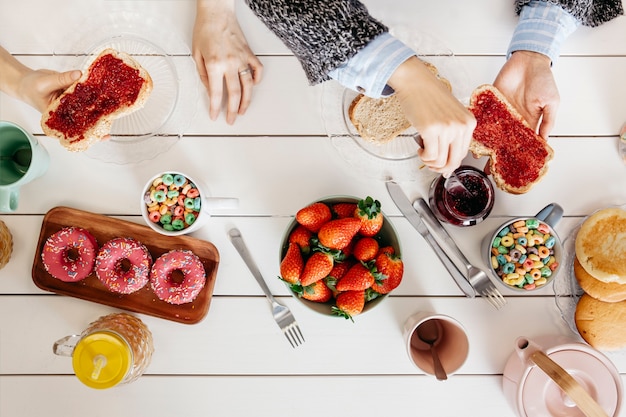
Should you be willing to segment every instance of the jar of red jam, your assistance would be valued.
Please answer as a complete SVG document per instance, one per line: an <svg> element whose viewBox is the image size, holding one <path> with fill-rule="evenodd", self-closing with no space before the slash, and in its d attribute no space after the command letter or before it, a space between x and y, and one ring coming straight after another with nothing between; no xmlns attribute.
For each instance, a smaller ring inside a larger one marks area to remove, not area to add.
<svg viewBox="0 0 626 417"><path fill-rule="evenodd" d="M464 165L455 170L456 176L463 186L458 185L447 190L445 186L446 178L439 176L432 182L429 193L429 204L432 210L439 220L457 226L471 226L479 223L489 215L493 207L495 195L493 186L490 180L484 172L471 166Z"/></svg>

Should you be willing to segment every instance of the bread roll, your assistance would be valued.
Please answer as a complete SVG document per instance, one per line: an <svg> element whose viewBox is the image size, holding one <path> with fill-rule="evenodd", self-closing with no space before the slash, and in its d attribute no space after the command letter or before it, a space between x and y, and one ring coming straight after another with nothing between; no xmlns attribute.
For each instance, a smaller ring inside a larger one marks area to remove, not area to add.
<svg viewBox="0 0 626 417"><path fill-rule="evenodd" d="M490 170L496 184L500 189L513 194L521 194L528 191L543 178L547 171L549 162L553 157L553 150L542 137L536 134L519 113L494 86L486 84L476 88L471 95L469 109L477 119L477 123L470 146L470 151L476 156L488 156L490 160Z"/></svg>
<svg viewBox="0 0 626 417"><path fill-rule="evenodd" d="M109 135L113 120L133 112L143 107L153 88L153 81L145 69L128 54L107 48L98 55L79 79L54 101L42 115L41 126L47 136L58 138L61 144L71 151L84 151L94 143Z"/></svg>
<svg viewBox="0 0 626 417"><path fill-rule="evenodd" d="M584 270L596 279L606 283L613 283L626 284L626 210L618 208L607 208L598 211L587 218L583 223L576 237L575 244L576 256Z"/></svg>
<svg viewBox="0 0 626 417"><path fill-rule="evenodd" d="M10 231L4 222L0 220L0 270L9 262L12 252L13 248L13 241L12 236Z"/></svg>
<svg viewBox="0 0 626 417"><path fill-rule="evenodd" d="M596 299L587 294L583 294L578 302L575 313L575 324L582 338L593 347L600 350L609 351L619 350L626 347L626 301L611 303L604 302Z"/></svg>
<svg viewBox="0 0 626 417"><path fill-rule="evenodd" d="M626 284L612 283L607 283L599 280L590 275L581 265L576 257L574 260L574 271L575 277L581 289L594 298L606 302L618 302L626 300Z"/></svg>

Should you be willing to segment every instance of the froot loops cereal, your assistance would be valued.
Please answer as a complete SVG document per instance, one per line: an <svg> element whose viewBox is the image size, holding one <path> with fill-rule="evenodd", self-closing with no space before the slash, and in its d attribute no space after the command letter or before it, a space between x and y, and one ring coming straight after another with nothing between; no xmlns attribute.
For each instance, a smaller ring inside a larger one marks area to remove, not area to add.
<svg viewBox="0 0 626 417"><path fill-rule="evenodd" d="M554 253L554 248L557 243L557 237L552 234L548 225L534 218L525 220L519 220L501 229L492 242L491 249L491 266L503 282L510 286L528 290L532 290L545 285L556 270L559 264Z"/></svg>
<svg viewBox="0 0 626 417"><path fill-rule="evenodd" d="M200 193L196 185L183 175L172 173L167 173L155 179L152 183L150 188L144 195L144 201L147 207L149 220L153 223L158 225L167 231L180 231L190 226L197 220L201 206L201 198Z"/></svg>

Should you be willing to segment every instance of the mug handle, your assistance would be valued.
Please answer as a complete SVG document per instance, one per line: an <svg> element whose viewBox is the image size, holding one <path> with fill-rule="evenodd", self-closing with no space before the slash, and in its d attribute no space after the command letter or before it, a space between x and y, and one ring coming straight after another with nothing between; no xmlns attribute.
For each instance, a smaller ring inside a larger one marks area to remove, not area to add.
<svg viewBox="0 0 626 417"><path fill-rule="evenodd" d="M16 210L18 206L19 194L19 187L12 187L5 189L0 189L0 212L12 212Z"/></svg>
<svg viewBox="0 0 626 417"><path fill-rule="evenodd" d="M535 216L537 219L546 223L550 226L554 228L559 221L562 217L564 212L562 207L556 203L551 203L538 212Z"/></svg>

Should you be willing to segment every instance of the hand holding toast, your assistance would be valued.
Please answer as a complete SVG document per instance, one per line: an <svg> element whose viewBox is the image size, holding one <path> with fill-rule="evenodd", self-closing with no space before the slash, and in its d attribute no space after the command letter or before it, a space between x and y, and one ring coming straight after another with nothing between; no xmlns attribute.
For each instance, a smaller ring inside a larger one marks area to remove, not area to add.
<svg viewBox="0 0 626 417"><path fill-rule="evenodd" d="M420 134L424 142L424 148L418 151L421 160L433 171L445 174L449 174L460 165L467 153L476 121L474 117L450 92L442 82L416 56L402 63L387 82L395 90L406 117Z"/></svg>
<svg viewBox="0 0 626 417"><path fill-rule="evenodd" d="M545 55L529 51L516 51L504 65L497 76L493 84L520 113L533 129L538 132L541 137L547 140L550 132L554 126L560 99L559 93L551 69L551 59Z"/></svg>
<svg viewBox="0 0 626 417"><path fill-rule="evenodd" d="M252 52L239 25L234 9L234 2L230 0L208 1L198 0L196 16L193 33L192 52L200 78L207 90L210 102L209 107L210 118L215 121L220 113L223 96L227 96L226 122L233 124L238 114L243 116L251 101L253 86L261 81L263 66L257 57Z"/></svg>
<svg viewBox="0 0 626 417"><path fill-rule="evenodd" d="M46 69L34 70L24 65L16 59L7 51L0 46L0 71L3 75L0 79L0 90L5 92L10 95L23 101L36 109L41 113L67 88L81 76L81 72L77 70L64 72L61 73Z"/></svg>

